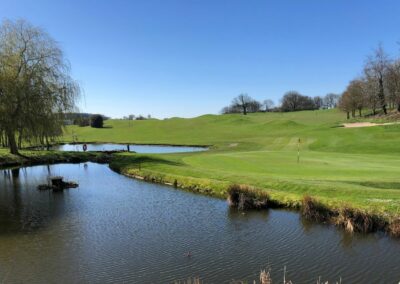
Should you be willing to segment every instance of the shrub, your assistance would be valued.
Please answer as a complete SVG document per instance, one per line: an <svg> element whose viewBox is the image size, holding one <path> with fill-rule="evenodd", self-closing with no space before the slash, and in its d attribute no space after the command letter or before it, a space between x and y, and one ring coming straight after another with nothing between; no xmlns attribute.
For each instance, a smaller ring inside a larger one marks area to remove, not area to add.
<svg viewBox="0 0 400 284"><path fill-rule="evenodd" d="M101 115L93 115L91 118L91 127L96 128L102 128L103 126L103 116Z"/></svg>

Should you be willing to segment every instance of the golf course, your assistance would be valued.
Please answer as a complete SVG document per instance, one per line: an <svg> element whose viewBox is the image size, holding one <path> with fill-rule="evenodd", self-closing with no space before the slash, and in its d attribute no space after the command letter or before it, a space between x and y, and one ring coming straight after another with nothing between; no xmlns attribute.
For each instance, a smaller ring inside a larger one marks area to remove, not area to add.
<svg viewBox="0 0 400 284"><path fill-rule="evenodd" d="M107 143L138 144L200 145L209 147L209 151L171 154L147 154L121 153L114 155L109 167L126 175L161 183L172 184L181 188L223 198L227 196L227 187L232 184L246 185L268 193L271 199L284 206L298 208L304 196L312 197L331 209L350 208L392 219L400 214L400 184L399 179L400 144L399 125L390 125L354 128L345 128L341 125L347 121L344 114L336 109L326 110L307 111L284 113L258 113L246 115L237 114L219 115L206 115L190 119L176 118L161 120L152 119L139 121L123 120L106 120L104 128L98 129L89 127L67 126L61 142L70 142L75 138L81 143L109 142Z"/></svg>

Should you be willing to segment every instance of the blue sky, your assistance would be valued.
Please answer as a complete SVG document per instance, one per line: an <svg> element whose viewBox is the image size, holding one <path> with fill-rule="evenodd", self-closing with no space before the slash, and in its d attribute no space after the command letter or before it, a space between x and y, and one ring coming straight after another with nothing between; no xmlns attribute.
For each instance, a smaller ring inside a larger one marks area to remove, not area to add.
<svg viewBox="0 0 400 284"><path fill-rule="evenodd" d="M217 113L239 93L245 92L256 99L263 100L269 98L277 102L284 92L293 89L310 96L323 95L329 92L341 93L351 79L360 74L365 58L381 42L388 53L396 57L399 53L400 29L400 1L378 0L279 0L274 1L242 0L127 0L99 1L71 0L67 1L45 0L0 0L0 19L16 19L23 18L45 29L59 42L72 66L73 77L81 83L84 90L84 97L79 104L82 111L101 113L114 117L120 117L130 114L149 114L160 118L173 116L190 117L208 113Z"/></svg>

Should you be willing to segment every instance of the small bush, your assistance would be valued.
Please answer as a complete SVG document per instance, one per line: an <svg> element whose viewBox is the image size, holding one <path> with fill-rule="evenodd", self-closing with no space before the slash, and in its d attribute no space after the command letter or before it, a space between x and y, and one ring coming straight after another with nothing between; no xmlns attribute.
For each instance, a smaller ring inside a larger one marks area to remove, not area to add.
<svg viewBox="0 0 400 284"><path fill-rule="evenodd" d="M91 117L91 127L96 128L103 128L103 116L101 115L94 115L92 116Z"/></svg>

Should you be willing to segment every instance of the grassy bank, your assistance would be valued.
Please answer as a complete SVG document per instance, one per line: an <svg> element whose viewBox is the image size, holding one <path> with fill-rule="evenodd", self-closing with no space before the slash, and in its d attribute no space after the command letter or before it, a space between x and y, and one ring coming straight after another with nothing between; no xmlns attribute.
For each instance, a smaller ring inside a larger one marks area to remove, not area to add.
<svg viewBox="0 0 400 284"><path fill-rule="evenodd" d="M104 129L71 126L67 128L63 140L68 143L75 134L79 141L155 144L200 145L212 145L210 151L195 153L144 155L125 153L116 155L111 164L112 168L127 175L140 176L152 181L167 183L212 195L224 197L229 183L245 184L267 191L272 199L289 206L299 207L303 196L308 195L316 198L325 205L334 209L345 207L354 208L389 218L400 214L400 183L398 179L400 172L400 125L345 129L339 126L344 122L344 115L335 110L290 113L262 113L245 116L241 115L207 115L191 119L176 118L165 120L132 121L108 120ZM300 137L300 163L297 162L297 150Z"/></svg>
<svg viewBox="0 0 400 284"><path fill-rule="evenodd" d="M9 153L8 149L0 149L0 168L19 166L26 166L46 164L64 163L75 163L91 161L96 162L105 163L110 161L111 157L110 155L102 153L86 152L69 152L47 151L34 151L24 150L20 151L20 155L14 155Z"/></svg>

